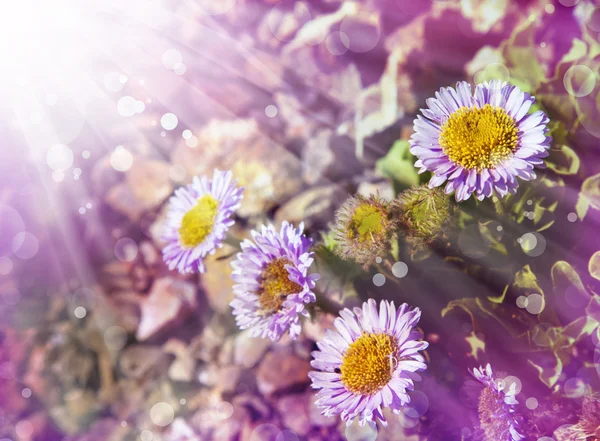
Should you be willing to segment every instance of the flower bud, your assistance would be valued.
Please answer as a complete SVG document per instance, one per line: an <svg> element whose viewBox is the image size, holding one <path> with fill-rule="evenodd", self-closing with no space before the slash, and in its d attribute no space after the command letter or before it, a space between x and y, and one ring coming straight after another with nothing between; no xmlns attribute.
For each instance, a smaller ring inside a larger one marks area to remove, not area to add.
<svg viewBox="0 0 600 441"><path fill-rule="evenodd" d="M417 251L427 248L435 244L440 238L444 237L454 215L455 207L449 197L439 188L430 188L426 186L420 186L406 190L400 194L394 203L393 213L398 216L399 223L404 232L407 242Z"/></svg>
<svg viewBox="0 0 600 441"><path fill-rule="evenodd" d="M366 267L374 263L377 257L384 257L391 250L391 243L395 236L397 222L391 218L390 204L377 196L372 195L368 198L358 195L347 200L337 211L333 231L337 244L335 251L341 258L353 260Z"/></svg>

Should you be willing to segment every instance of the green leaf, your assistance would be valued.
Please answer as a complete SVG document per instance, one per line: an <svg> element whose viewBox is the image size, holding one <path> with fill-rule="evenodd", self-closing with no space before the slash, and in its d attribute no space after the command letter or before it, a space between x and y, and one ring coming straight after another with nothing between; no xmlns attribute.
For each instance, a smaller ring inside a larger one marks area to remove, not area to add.
<svg viewBox="0 0 600 441"><path fill-rule="evenodd" d="M411 187L419 184L419 177L417 170L414 166L414 158L409 151L410 145L408 141L402 140L398 140L393 145L387 155L377 161L376 165L376 169L381 175L391 179L405 187Z"/></svg>
<svg viewBox="0 0 600 441"><path fill-rule="evenodd" d="M586 315L591 318L593 318L596 322L600 322L600 297L595 292L589 304L586 308ZM600 330L598 327L595 332L598 332L598 336L600 337Z"/></svg>
<svg viewBox="0 0 600 441"><path fill-rule="evenodd" d="M523 269L517 272L515 276L514 282L512 286L513 289L522 294L529 294L536 293L544 295L542 288L539 286L536 275L532 271L530 266L526 265Z"/></svg>
<svg viewBox="0 0 600 441"><path fill-rule="evenodd" d="M538 364L531 360L528 360L531 366L532 366L538 371L540 380L549 387L553 387L558 380L562 371L563 364L561 360L557 357L548 357L548 362L544 366L540 363Z"/></svg>
<svg viewBox="0 0 600 441"><path fill-rule="evenodd" d="M575 151L566 145L559 145L550 151L550 156L546 161L547 167L551 170L558 174L565 175L574 175L579 171L580 165L580 161L579 157L575 152Z"/></svg>
<svg viewBox="0 0 600 441"><path fill-rule="evenodd" d="M569 68L574 65L579 63L586 58L588 51L588 46L581 40L574 39L573 44L571 49L557 65L556 70L553 77L542 83L536 91L536 101L542 104L549 113L563 124L566 124L572 131L576 128L578 116L575 99L568 93L564 85L564 78ZM551 135L555 143L566 143L566 139L557 138L551 127Z"/></svg>
<svg viewBox="0 0 600 441"><path fill-rule="evenodd" d="M518 27L509 38L501 44L501 51L505 60L505 64L510 72L510 82L524 91L529 92L535 91L546 77L542 66L537 57L534 41L535 37L536 23L526 21L525 25Z"/></svg>
<svg viewBox="0 0 600 441"><path fill-rule="evenodd" d="M503 63L492 63L487 65L484 69L478 72L475 79L477 83L489 81L496 79L502 81L510 81L510 77L509 73Z"/></svg>
<svg viewBox="0 0 600 441"><path fill-rule="evenodd" d="M481 220L478 224L478 229L481 236L485 241L491 245L491 248L495 250L504 255L509 255L505 245L497 238L497 223L492 221L488 221L482 222ZM492 225L492 230L490 230L490 225Z"/></svg>
<svg viewBox="0 0 600 441"><path fill-rule="evenodd" d="M576 206L576 210L579 218L583 220L590 206L591 207L600 211L600 174L596 174L586 179L583 183Z"/></svg>
<svg viewBox="0 0 600 441"><path fill-rule="evenodd" d="M567 261L557 261L552 267L551 272L551 276L555 292L560 293L565 293L569 289L573 287L583 295L589 296L588 292L583 285L580 277L573 267Z"/></svg>
<svg viewBox="0 0 600 441"><path fill-rule="evenodd" d="M598 42L590 39L582 40L574 39L571 49L557 65L555 76L543 84L536 92L536 97L546 108L548 112L554 119L558 119L568 127L572 134L582 126L589 132L596 136L600 136L600 105L597 101L600 96L598 85L600 81L600 61L597 56L600 49ZM588 67L570 70L573 66ZM580 96L574 96L580 92L584 93ZM590 91L589 87L595 89Z"/></svg>
<svg viewBox="0 0 600 441"><path fill-rule="evenodd" d="M555 223L555 217L551 214L555 212L555 211L558 206L558 201L554 201L549 207L544 207L540 204L536 204L534 208L535 217L534 224L537 228L535 229L539 232L546 230Z"/></svg>
<svg viewBox="0 0 600 441"><path fill-rule="evenodd" d="M508 291L509 286L507 285L501 295L496 297L488 296L487 298L490 302L499 304L503 303L505 298Z"/></svg>
<svg viewBox="0 0 600 441"><path fill-rule="evenodd" d="M579 39L575 38L572 42L572 46L568 53L563 56L562 60L558 63L557 67L557 71L566 64L570 65L584 57L588 54L588 48L587 44L583 41Z"/></svg>
<svg viewBox="0 0 600 441"><path fill-rule="evenodd" d="M568 144L569 133L564 123L560 122L562 121L551 120L548 124L549 131L548 135L552 138L552 145L559 145Z"/></svg>
<svg viewBox="0 0 600 441"><path fill-rule="evenodd" d="M585 198L580 194L578 198L578 200L575 207L577 215L580 220L583 220L586 215L590 205L588 200Z"/></svg>
<svg viewBox="0 0 600 441"><path fill-rule="evenodd" d="M596 251L591 257L588 264L588 269L591 276L598 280L600 280L600 251Z"/></svg>
<svg viewBox="0 0 600 441"><path fill-rule="evenodd" d="M562 329L563 347L568 348L575 344L583 338L591 336L597 329L599 324L593 317L583 316L576 319Z"/></svg>

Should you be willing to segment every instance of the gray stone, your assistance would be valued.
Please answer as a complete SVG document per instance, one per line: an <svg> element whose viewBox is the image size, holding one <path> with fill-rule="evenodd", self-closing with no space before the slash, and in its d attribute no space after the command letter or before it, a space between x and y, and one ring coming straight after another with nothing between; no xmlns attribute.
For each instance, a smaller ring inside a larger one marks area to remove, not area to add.
<svg viewBox="0 0 600 441"><path fill-rule="evenodd" d="M234 346L234 360L235 364L244 366L247 368L253 368L261 360L271 345L271 341L267 339L255 338L250 337L249 330L244 330L235 337Z"/></svg>
<svg viewBox="0 0 600 441"><path fill-rule="evenodd" d="M298 434L298 435L303 436L307 434L311 427L311 422L308 410L308 396L305 394L296 394L292 395L287 395L283 397L277 402L276 406L279 413L285 426Z"/></svg>
<svg viewBox="0 0 600 441"><path fill-rule="evenodd" d="M257 374L257 385L260 392L266 396L284 392L308 383L308 373L311 369L308 361L300 359L294 355L285 351L269 352L261 362Z"/></svg>
<svg viewBox="0 0 600 441"><path fill-rule="evenodd" d="M141 321L137 333L138 340L143 341L151 337L182 319L197 307L196 287L191 283L186 281L165 277L155 281L148 296L141 303Z"/></svg>

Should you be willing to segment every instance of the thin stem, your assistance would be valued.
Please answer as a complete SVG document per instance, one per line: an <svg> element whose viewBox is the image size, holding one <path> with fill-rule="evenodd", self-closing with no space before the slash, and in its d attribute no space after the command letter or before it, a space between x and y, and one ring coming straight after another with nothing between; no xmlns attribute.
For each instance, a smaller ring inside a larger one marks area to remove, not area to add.
<svg viewBox="0 0 600 441"><path fill-rule="evenodd" d="M394 275L393 276L392 266L388 259L386 259L380 264L376 265L377 268L379 272L385 276L387 280L389 280L398 285L401 286L400 280Z"/></svg>

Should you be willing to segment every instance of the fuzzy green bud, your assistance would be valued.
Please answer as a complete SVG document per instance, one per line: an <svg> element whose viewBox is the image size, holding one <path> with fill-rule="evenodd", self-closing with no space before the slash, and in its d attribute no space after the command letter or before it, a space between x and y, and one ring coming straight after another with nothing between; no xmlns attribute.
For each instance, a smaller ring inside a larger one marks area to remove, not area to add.
<svg viewBox="0 0 600 441"><path fill-rule="evenodd" d="M420 186L406 190L400 194L394 203L394 212L398 217L400 226L404 231L407 242L417 250L421 250L431 246L445 236L446 232L454 217L455 207L449 197L439 188L430 188L426 186Z"/></svg>
<svg viewBox="0 0 600 441"><path fill-rule="evenodd" d="M398 222L392 219L390 203L376 196L372 195L368 198L358 195L347 200L336 213L335 222L333 229L334 236L337 244L335 251L341 258L353 260L366 267L375 262L377 257L384 257L390 250Z"/></svg>

